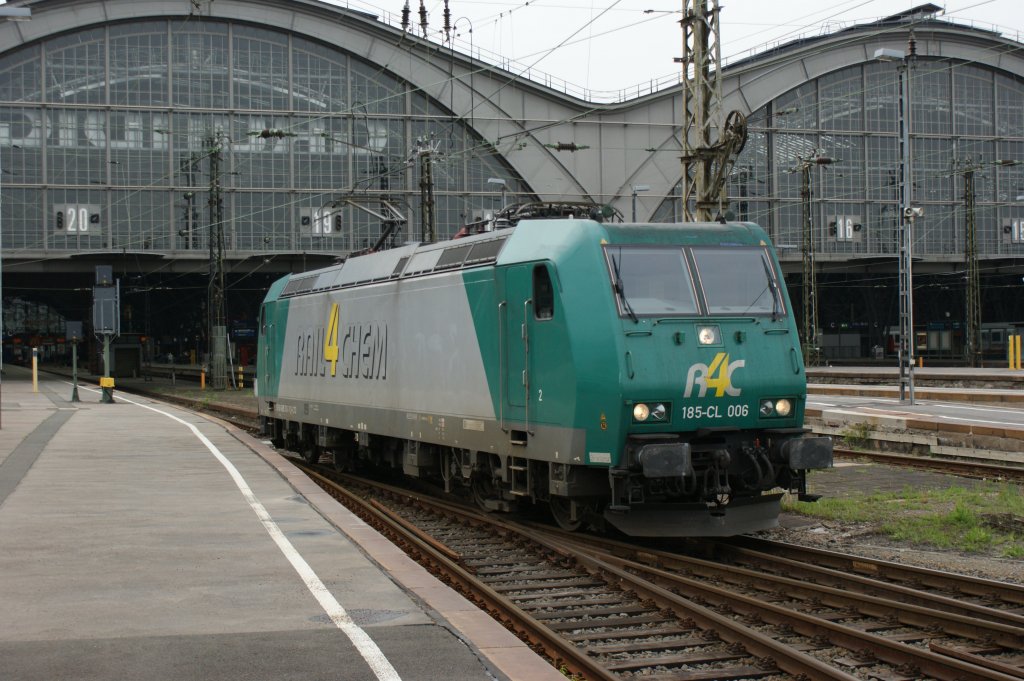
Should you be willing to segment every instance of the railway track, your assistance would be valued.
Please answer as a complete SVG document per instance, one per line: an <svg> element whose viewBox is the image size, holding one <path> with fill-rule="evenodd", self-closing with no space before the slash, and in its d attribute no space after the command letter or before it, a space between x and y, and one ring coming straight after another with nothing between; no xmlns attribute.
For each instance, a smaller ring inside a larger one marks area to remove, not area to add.
<svg viewBox="0 0 1024 681"><path fill-rule="evenodd" d="M753 548L729 542L710 542L704 551L721 557L700 557L556 531L551 527L510 523L443 501L359 479L332 480L335 474L324 470L309 475L372 524L418 557L432 570L538 648L558 666L589 679L744 679L749 678L1024 679L1024 625L1018 589L993 598L989 582L970 587L988 602L972 602L907 586L858 575L844 576L841 568L817 565L815 570L797 571L785 562L802 560L777 555L769 545ZM963 576L948 583L970 583Z"/></svg>
<svg viewBox="0 0 1024 681"><path fill-rule="evenodd" d="M834 448L833 454L836 458L868 460L877 463L918 469L979 479L1002 480L1017 482L1024 482L1024 466L1007 464L1003 465L984 462L884 452L854 450Z"/></svg>

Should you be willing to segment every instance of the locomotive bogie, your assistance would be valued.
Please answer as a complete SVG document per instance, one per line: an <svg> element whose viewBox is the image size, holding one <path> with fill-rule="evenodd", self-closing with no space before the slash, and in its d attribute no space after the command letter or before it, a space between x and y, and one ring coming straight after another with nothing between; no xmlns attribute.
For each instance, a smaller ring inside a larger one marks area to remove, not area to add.
<svg viewBox="0 0 1024 681"><path fill-rule="evenodd" d="M463 487L489 510L511 510L525 503L546 503L563 527L607 523L627 533L645 535L721 535L770 527L777 521L780 489L804 493L806 471L831 465L831 441L806 437L802 427L806 382L795 326L774 254L763 232L754 225L604 225L584 219L522 222L517 227L442 244L416 245L351 259L342 265L286 278L272 286L261 311L257 397L273 441L313 456L330 453L339 467L369 463L415 477L437 479L448 492Z"/></svg>

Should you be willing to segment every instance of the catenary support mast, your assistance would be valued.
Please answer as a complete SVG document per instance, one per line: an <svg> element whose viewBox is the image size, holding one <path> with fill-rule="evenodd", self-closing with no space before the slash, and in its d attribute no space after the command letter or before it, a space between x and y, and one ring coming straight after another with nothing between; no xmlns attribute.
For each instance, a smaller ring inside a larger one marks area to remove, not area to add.
<svg viewBox="0 0 1024 681"><path fill-rule="evenodd" d="M709 221L724 211L728 173L746 140L746 118L734 110L724 119L721 87L720 12L718 0L701 0L685 0L681 23L683 36L682 75L682 208L685 221Z"/></svg>

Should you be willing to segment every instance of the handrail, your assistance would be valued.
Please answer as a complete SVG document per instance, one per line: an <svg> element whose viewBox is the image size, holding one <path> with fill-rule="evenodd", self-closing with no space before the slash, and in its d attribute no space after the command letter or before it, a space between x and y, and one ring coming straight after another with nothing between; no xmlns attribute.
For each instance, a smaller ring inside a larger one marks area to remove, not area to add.
<svg viewBox="0 0 1024 681"><path fill-rule="evenodd" d="M529 375L530 359L529 328L528 326L530 317L529 310L532 306L534 302L532 298L524 301L524 316L522 328L522 335L524 346L524 357L523 380L525 395L525 429L528 434L533 434L529 426L529 410L530 394Z"/></svg>
<svg viewBox="0 0 1024 681"><path fill-rule="evenodd" d="M507 317L507 301L501 301L498 305L498 318L499 365L499 424L502 431L507 432L504 421L503 410L504 402L507 398L506 391L506 375L507 369L505 358L504 338L507 326L506 315Z"/></svg>

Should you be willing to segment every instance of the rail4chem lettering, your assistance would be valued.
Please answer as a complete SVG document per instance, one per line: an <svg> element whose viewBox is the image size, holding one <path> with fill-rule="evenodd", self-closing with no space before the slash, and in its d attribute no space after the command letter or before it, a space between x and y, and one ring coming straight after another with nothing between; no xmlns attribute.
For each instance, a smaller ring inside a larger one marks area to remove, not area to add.
<svg viewBox="0 0 1024 681"><path fill-rule="evenodd" d="M387 380L388 356L388 324L376 322L360 322L342 326L340 308L337 303L332 303L325 326L308 330L298 336L295 375L300 376L343 378L374 380Z"/></svg>

